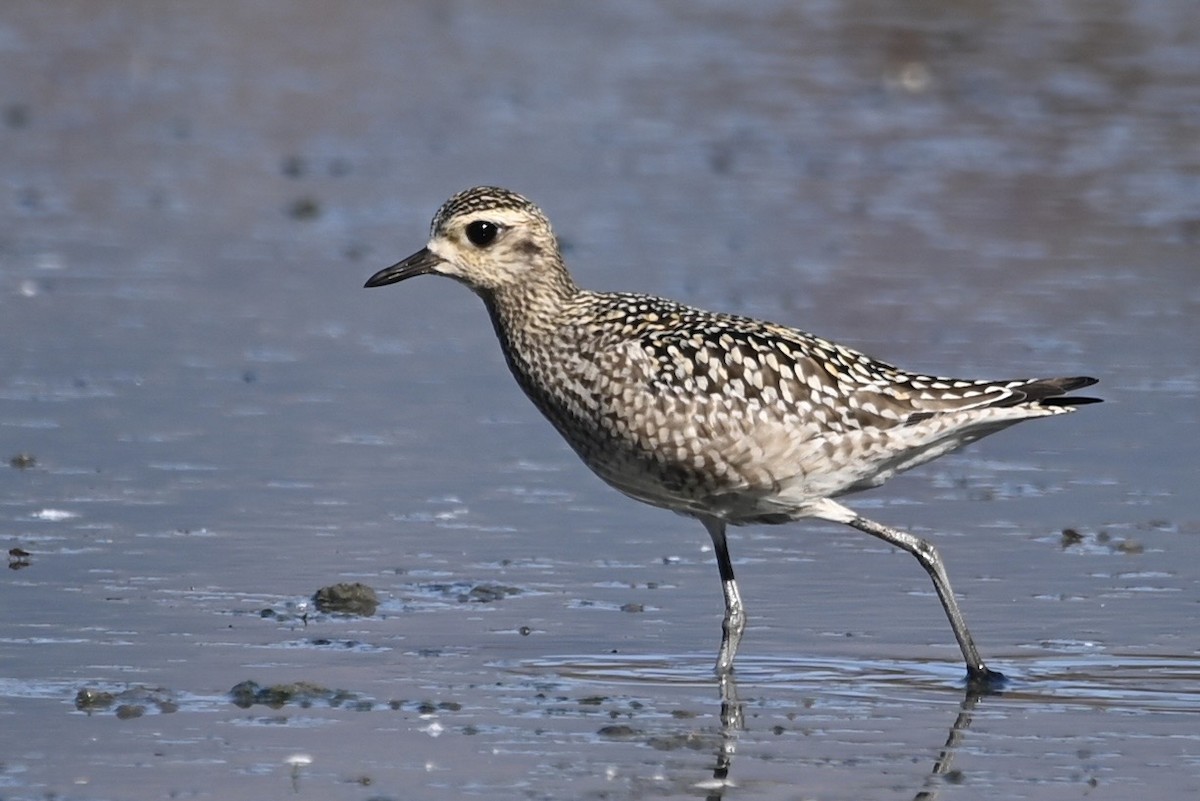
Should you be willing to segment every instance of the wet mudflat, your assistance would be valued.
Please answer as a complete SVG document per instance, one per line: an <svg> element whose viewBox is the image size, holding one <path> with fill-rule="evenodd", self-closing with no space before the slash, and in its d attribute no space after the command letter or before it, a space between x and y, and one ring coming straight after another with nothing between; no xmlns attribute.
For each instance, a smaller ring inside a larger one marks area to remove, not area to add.
<svg viewBox="0 0 1200 801"><path fill-rule="evenodd" d="M1006 8L866 2L731 10L723 4L406 4L392 8L289 3L172 8L126 3L7 4L0 19L0 543L11 555L0 585L0 799L301 798L1183 798L1200 791L1200 641L1195 622L1200 589L1200 404L1200 21L1189 2L1142 1ZM422 245L430 215L449 193L482 181L507 185L536 199L552 217L580 284L645 291L797 325L914 369L971 376L1097 374L1106 404L1006 431L847 503L938 543L981 649L1013 682L1002 695L966 696L953 640L927 579L912 559L851 531L818 524L737 529L730 541L750 616L734 686L722 692L710 674L722 601L700 524L624 500L588 474L511 383L480 303L459 287L429 278L366 293L365 278ZM358 583L375 592L337 605L318 589Z"/></svg>

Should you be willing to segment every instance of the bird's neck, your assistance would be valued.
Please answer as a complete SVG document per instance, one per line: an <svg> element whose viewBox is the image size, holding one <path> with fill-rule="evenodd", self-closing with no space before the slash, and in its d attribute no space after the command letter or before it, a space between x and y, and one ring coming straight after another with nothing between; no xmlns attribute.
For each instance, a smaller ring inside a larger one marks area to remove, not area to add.
<svg viewBox="0 0 1200 801"><path fill-rule="evenodd" d="M502 339L510 343L523 338L549 335L560 327L564 311L578 296L580 291L564 268L563 270L537 276L537 280L518 282L511 285L479 293L487 307L497 332Z"/></svg>
<svg viewBox="0 0 1200 801"><path fill-rule="evenodd" d="M570 346L570 336L564 336L564 329L570 325L570 307L579 299L580 291L565 272L555 281L528 282L499 291L479 293L487 307L507 364L518 383L535 404L558 426L559 414L547 387L553 383L553 365L562 363L566 358L561 349Z"/></svg>

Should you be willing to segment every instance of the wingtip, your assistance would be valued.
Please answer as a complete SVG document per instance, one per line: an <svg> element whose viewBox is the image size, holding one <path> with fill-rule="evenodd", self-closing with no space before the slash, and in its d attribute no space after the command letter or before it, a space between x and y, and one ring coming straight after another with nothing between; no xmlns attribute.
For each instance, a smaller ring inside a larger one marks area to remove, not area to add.
<svg viewBox="0 0 1200 801"><path fill-rule="evenodd" d="M1099 383L1099 379L1094 377L1086 376L1071 377L1058 379L1054 382L1059 386L1062 392L1070 392Z"/></svg>
<svg viewBox="0 0 1200 801"><path fill-rule="evenodd" d="M1051 380L1044 383L1056 390L1054 394L1043 398L1038 401L1041 405L1061 407L1074 407L1104 402L1102 398L1086 396L1072 396L1068 393L1099 383L1099 379L1088 376L1079 376Z"/></svg>

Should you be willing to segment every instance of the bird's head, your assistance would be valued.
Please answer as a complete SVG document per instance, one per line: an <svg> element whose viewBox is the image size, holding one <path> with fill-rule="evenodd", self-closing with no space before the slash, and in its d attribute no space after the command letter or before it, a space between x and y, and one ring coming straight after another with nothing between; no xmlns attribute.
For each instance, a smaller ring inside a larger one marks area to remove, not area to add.
<svg viewBox="0 0 1200 801"><path fill-rule="evenodd" d="M557 243L548 219L538 207L521 195L499 187L479 186L458 193L443 204L432 220L429 241L424 248L394 265L378 272L366 282L365 287L385 286L421 274L438 274L454 278L485 297L512 287L545 282L551 275L556 280L566 275Z"/></svg>

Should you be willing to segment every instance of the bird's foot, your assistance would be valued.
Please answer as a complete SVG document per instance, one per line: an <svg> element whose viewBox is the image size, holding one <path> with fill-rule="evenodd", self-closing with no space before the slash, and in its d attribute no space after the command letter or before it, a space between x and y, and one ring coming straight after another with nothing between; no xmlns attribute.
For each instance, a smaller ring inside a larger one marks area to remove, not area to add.
<svg viewBox="0 0 1200 801"><path fill-rule="evenodd" d="M998 693L1005 689L1010 681L1003 673L981 666L977 668L968 668L966 683L968 693L980 695L986 695Z"/></svg>

